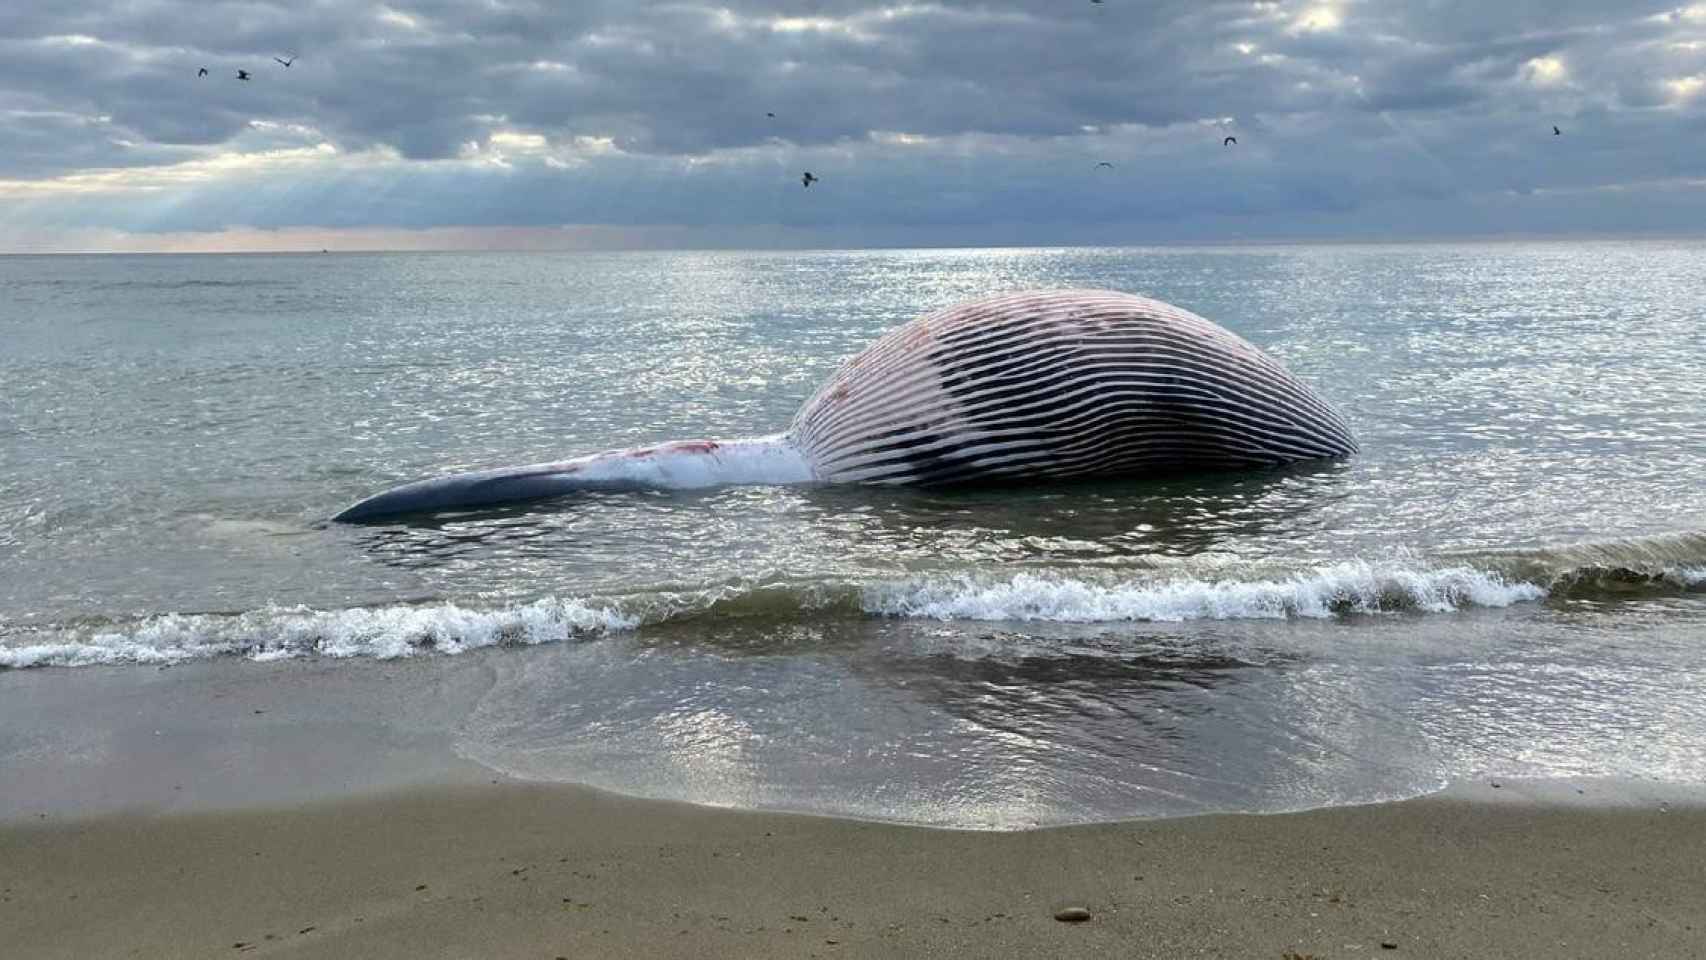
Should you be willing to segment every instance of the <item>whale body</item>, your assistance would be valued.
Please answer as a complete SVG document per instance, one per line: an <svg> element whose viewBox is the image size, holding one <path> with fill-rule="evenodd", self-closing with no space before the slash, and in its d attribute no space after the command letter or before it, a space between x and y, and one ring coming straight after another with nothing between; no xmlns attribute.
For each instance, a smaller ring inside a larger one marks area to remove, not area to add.
<svg viewBox="0 0 1706 960"><path fill-rule="evenodd" d="M680 441L559 461L465 473L406 484L359 502L333 517L340 521L538 499L582 490L630 487L683 489L729 484L777 483L960 484L1154 476L1197 470L1247 469L1353 454L1358 446L1345 420L1328 402L1253 344L1200 316L1157 300L1104 290L1025 291L964 303L919 317L886 334L846 362L802 407L781 434L748 439Z"/></svg>

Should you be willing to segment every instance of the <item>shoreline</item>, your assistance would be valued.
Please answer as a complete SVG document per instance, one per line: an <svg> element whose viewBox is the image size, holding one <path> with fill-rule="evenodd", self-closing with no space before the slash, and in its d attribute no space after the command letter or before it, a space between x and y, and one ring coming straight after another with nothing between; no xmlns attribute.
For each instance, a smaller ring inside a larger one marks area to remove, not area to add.
<svg viewBox="0 0 1706 960"><path fill-rule="evenodd" d="M946 830L808 815L738 811L619 796L583 786L505 783L418 786L275 808L165 814L120 813L0 822L0 926L18 956L566 957L1031 956L1476 956L1706 956L1706 806L1664 803L1584 807L1534 801L1517 789L1499 799L1451 794L1373 805L1276 814L1221 814L1008 832ZM1086 923L1058 923L1053 913L1067 906L1091 911Z"/></svg>
<svg viewBox="0 0 1706 960"><path fill-rule="evenodd" d="M1287 796L1276 790L1178 809L1148 809L1138 801L1104 818L1083 815L1025 816L1006 810L945 810L913 797L883 805L838 803L836 772L795 771L817 785L813 793L742 794L691 788L691 755L674 753L661 789L648 790L644 778L613 776L596 764L534 776L480 750L473 718L516 668L577 653L574 647L545 646L521 656L495 648L452 657L405 660L289 660L263 664L216 660L159 669L107 666L0 673L0 825L124 814L158 817L289 809L368 798L419 788L569 784L640 801L678 801L760 812L977 832L1120 823L1122 819L1230 814L1274 815L1440 796L1489 802L1612 808L1706 805L1706 785L1643 779L1636 774L1571 779L1523 778L1507 770L1480 770L1448 782L1448 772L1419 769L1349 782L1355 789L1334 793Z"/></svg>

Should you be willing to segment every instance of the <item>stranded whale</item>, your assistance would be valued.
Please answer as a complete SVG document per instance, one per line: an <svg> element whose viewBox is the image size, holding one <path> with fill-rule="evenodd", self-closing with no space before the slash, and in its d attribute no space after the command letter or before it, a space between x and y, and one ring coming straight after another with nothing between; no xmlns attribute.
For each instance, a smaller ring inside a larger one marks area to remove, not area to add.
<svg viewBox="0 0 1706 960"><path fill-rule="evenodd" d="M849 483L936 485L1168 474L1185 471L1253 468L1354 453L1358 447L1345 421L1327 402L1260 349L1204 318L1160 301L1112 291L1066 290L1016 293L965 303L917 318L881 337L847 362L800 409L784 433L757 439L681 441L560 461L466 473L407 484L359 502L333 518L342 521L535 499L588 489L632 487L689 488L728 484Z"/></svg>

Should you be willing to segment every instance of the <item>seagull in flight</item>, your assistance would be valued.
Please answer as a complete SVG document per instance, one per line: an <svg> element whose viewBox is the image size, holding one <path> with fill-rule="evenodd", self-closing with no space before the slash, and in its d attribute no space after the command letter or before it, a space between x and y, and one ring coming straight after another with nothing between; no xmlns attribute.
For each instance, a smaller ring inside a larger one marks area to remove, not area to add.
<svg viewBox="0 0 1706 960"><path fill-rule="evenodd" d="M204 66L199 69L197 74L198 78L207 76L209 72L207 68Z"/></svg>
<svg viewBox="0 0 1706 960"><path fill-rule="evenodd" d="M247 81L252 78L247 70L239 69L237 72L236 79L243 81Z"/></svg>
<svg viewBox="0 0 1706 960"><path fill-rule="evenodd" d="M1555 136L1561 135L1561 131L1557 125L1553 125L1553 132Z"/></svg>
<svg viewBox="0 0 1706 960"><path fill-rule="evenodd" d="M287 68L291 67L295 57L288 59L283 59L275 56L273 59Z"/></svg>
<svg viewBox="0 0 1706 960"><path fill-rule="evenodd" d="M1097 168L1104 167L1112 168L1113 164L1107 161L1102 161L1097 164Z"/></svg>
<svg viewBox="0 0 1706 960"><path fill-rule="evenodd" d="M1223 141L1223 146L1229 146L1234 145L1238 142L1234 136L1226 136Z"/></svg>
<svg viewBox="0 0 1706 960"><path fill-rule="evenodd" d="M809 171L805 171L801 178L803 187L808 188L812 183L817 182L821 179L817 177Z"/></svg>
<svg viewBox="0 0 1706 960"><path fill-rule="evenodd" d="M766 115L769 118L774 119L777 115L773 112L767 112Z"/></svg>

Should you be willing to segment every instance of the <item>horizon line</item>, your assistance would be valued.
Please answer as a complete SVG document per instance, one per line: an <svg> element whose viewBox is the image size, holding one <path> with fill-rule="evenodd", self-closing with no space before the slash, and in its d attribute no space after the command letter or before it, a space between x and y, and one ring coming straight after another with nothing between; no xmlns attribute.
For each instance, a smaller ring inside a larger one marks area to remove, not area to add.
<svg viewBox="0 0 1706 960"><path fill-rule="evenodd" d="M895 242L809 242L773 245L640 243L597 245L567 243L557 246L547 244L383 245L340 246L324 243L279 247L252 246L227 249L56 249L0 248L0 257L99 256L233 256L431 253L496 253L587 254L669 252L789 253L870 250L982 250L1113 249L1296 246L1348 246L1615 241L1665 241L1706 240L1706 229L1686 231L1523 231L1440 234L1421 233L1379 237L1351 235L1238 237L1165 239L1113 243L1086 241L1030 243L954 242L917 243ZM441 227L399 231L395 233L425 237ZM207 233L208 240L223 234ZM448 228L514 230L501 228Z"/></svg>

